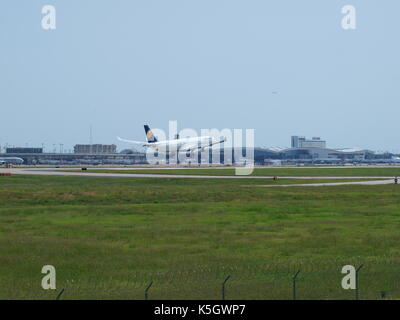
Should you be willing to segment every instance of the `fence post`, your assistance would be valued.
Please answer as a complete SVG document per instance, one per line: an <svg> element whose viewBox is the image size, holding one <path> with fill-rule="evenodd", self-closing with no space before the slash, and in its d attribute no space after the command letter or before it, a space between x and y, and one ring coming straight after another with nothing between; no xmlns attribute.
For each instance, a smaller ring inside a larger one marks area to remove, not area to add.
<svg viewBox="0 0 400 320"><path fill-rule="evenodd" d="M297 277L300 272L300 270L298 270L294 276L292 280L292 286L293 300L296 300L296 281Z"/></svg>
<svg viewBox="0 0 400 320"><path fill-rule="evenodd" d="M225 285L228 280L229 280L230 276L229 274L223 282L222 285L222 300L225 300Z"/></svg>
<svg viewBox="0 0 400 320"><path fill-rule="evenodd" d="M56 297L56 300L60 300L61 297L65 290L63 287Z"/></svg>
<svg viewBox="0 0 400 320"><path fill-rule="evenodd" d="M356 286L356 300L359 300L359 283L358 279L359 281L358 275L359 271L363 266L363 264L361 264L356 270L355 278Z"/></svg>
<svg viewBox="0 0 400 320"><path fill-rule="evenodd" d="M148 300L148 291L153 284L153 281L151 281L147 287L146 286L144 297L145 295L145 300Z"/></svg>

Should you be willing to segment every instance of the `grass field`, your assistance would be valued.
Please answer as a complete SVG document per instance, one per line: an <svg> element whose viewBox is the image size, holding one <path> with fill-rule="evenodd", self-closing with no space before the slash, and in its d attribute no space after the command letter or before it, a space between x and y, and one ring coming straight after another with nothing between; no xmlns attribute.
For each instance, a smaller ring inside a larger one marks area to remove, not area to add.
<svg viewBox="0 0 400 320"><path fill-rule="evenodd" d="M298 297L306 299L317 298L352 298L354 293L340 289L341 266L348 264L365 264L360 277L361 297L378 298L381 291L389 292L391 298L400 298L399 274L400 258L400 189L399 185L271 188L246 188L242 185L274 183L270 180L200 179L139 178L133 179L29 176L0 177L0 299L29 298L55 298L56 292L45 292L40 287L42 265L55 265L57 272L57 289L66 288L65 298L109 298L142 299L144 289L150 281L155 281L149 293L150 298L179 299L216 299L220 297L220 284L227 275L232 275L227 284L227 299L286 299L291 297L291 276L297 269L301 269L298 284ZM286 179L285 184L294 182Z"/></svg>
<svg viewBox="0 0 400 320"><path fill-rule="evenodd" d="M299 177L303 176L326 177L355 177L359 176L368 177L391 177L400 176L400 167L370 167L372 168L365 167L337 168L312 167L308 168L255 168L252 174L254 176L278 176L283 177L288 176ZM115 169L102 169L90 168L87 170L91 171L107 173L124 173L147 174L168 174L191 175L209 175L230 176L235 175L235 168L200 168L166 169L125 169L121 170ZM81 170L73 170L77 172Z"/></svg>

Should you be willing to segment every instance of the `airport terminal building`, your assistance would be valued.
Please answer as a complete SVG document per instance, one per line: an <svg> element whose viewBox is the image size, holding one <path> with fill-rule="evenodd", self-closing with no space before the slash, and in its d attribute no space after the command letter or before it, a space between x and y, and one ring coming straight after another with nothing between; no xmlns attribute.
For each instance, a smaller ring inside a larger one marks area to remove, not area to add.
<svg viewBox="0 0 400 320"><path fill-rule="evenodd" d="M24 160L24 164L31 165L123 165L146 164L146 155L142 152L131 150L129 153L105 152L101 148L101 153L99 148L96 152L87 152L83 147L83 150L78 150L83 153L54 153L32 152L22 151L17 149L13 150L15 152L8 152L5 154L0 154L0 157L5 156L10 156L22 158ZM113 152L114 150L108 150Z"/></svg>
<svg viewBox="0 0 400 320"><path fill-rule="evenodd" d="M297 136L291 136L291 148L282 148L276 147L263 149L266 156L263 162L267 162L270 160L281 160L285 162L302 163L335 163L358 162L373 162L382 159L387 161L391 159L391 155L381 155L377 156L373 151L359 148L326 148L326 140L321 140L320 137L314 137L311 139L306 139L305 137Z"/></svg>

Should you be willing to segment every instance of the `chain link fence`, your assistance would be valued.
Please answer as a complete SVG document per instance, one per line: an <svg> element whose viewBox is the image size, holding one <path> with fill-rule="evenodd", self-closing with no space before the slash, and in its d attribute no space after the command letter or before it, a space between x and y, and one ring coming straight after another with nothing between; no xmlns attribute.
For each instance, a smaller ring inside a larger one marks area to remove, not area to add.
<svg viewBox="0 0 400 320"><path fill-rule="evenodd" d="M217 300L221 299L232 300L274 300L301 299L324 300L381 299L400 299L400 264L364 265L357 273L357 290L350 289L346 290L342 288L342 280L345 274L340 273L344 264L332 267L328 266L302 264L293 266L272 265L268 266L239 268L231 267L221 268L217 271L207 268L192 270L171 272L139 273L129 279L106 279L101 279L81 281L67 280L57 280L57 290L45 290L41 288L40 282L27 286L21 285L18 289L10 288L6 291L1 291L0 299L80 299L101 300L105 299L150 300L198 300ZM360 264L354 266L359 268Z"/></svg>

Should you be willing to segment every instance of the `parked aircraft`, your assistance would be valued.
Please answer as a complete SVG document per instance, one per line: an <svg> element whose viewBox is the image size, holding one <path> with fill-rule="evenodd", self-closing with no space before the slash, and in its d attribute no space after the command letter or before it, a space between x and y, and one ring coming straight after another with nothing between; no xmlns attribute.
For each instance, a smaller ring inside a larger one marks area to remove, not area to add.
<svg viewBox="0 0 400 320"><path fill-rule="evenodd" d="M17 157L1 157L0 160L0 165L7 164L21 164L25 161L21 158Z"/></svg>

